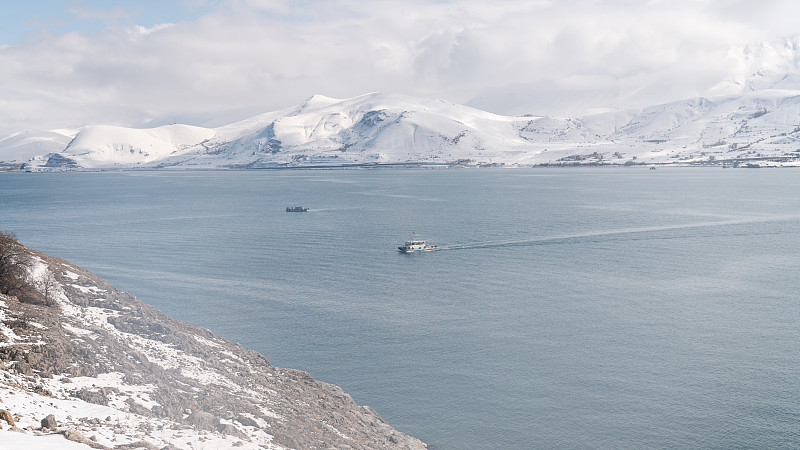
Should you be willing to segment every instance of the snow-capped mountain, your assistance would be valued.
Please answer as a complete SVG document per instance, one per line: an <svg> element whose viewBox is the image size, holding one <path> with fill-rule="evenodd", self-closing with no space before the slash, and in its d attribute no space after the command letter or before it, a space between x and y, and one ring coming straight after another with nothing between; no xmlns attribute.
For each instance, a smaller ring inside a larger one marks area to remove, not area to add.
<svg viewBox="0 0 800 450"><path fill-rule="evenodd" d="M85 127L79 132L66 148L63 153L69 158L79 162L82 167L103 167L116 164L142 164L162 159L214 136L213 130L185 125L171 125L148 129L136 129L101 125Z"/></svg>
<svg viewBox="0 0 800 450"><path fill-rule="evenodd" d="M70 142L75 136L79 130L54 130L50 131L35 132L29 131L16 133L0 140L0 161L15 162L23 162L40 155L45 155L49 153L56 153L62 151Z"/></svg>
<svg viewBox="0 0 800 450"><path fill-rule="evenodd" d="M56 151L58 141L48 134L51 146L35 156L9 150L8 139L0 142L0 160L24 165L25 170L40 170L132 168L272 168L289 167L410 164L519 166L575 164L723 164L800 165L800 80L796 77L755 74L738 93L683 100L644 108L615 111L575 118L539 116L502 116L437 99L423 99L394 94L375 93L344 100L315 95L299 106L261 115L214 129L177 125L145 129L90 125L79 130L69 144ZM25 149L36 148L30 142Z"/></svg>

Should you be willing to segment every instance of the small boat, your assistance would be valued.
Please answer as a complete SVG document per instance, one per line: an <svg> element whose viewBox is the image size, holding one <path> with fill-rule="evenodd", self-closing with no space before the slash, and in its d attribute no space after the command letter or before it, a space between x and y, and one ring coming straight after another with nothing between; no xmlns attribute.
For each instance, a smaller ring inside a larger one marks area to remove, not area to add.
<svg viewBox="0 0 800 450"><path fill-rule="evenodd" d="M412 237L401 246L398 247L398 251L402 253L408 253L425 252L438 250L438 247L435 245L427 244L425 240L420 239L412 233Z"/></svg>
<svg viewBox="0 0 800 450"><path fill-rule="evenodd" d="M286 212L306 212L310 209L309 208L300 206L293 206L291 207L286 207Z"/></svg>

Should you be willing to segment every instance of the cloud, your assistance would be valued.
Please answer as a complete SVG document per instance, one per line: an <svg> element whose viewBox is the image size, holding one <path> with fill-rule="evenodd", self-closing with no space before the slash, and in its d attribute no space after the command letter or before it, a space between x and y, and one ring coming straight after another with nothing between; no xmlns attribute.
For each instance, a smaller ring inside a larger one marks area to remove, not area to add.
<svg viewBox="0 0 800 450"><path fill-rule="evenodd" d="M83 18L106 20L106 26L93 31L41 32L21 42L0 48L0 128L0 136L23 129L67 127L91 123L112 123L133 126L177 120L215 126L225 120L291 106L316 93L343 98L377 90L441 97L505 113L537 111L580 112L596 107L661 100L704 93L725 79L746 77L749 70L763 63L763 58L742 62L746 47L762 41L777 47L794 33L792 21L800 8L790 1L686 0L665 1L589 0L545 1L374 1L339 0L329 1L238 0L227 2L193 0L192 6L205 12L191 19L144 25L132 22L137 15L123 9L74 11ZM793 53L775 50L769 60L794 58ZM794 70L790 63L780 70Z"/></svg>

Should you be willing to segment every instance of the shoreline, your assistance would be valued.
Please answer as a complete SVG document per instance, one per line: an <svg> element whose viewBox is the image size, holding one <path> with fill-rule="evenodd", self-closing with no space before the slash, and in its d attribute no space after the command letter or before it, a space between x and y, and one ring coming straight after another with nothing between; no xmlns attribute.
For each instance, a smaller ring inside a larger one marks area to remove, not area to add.
<svg viewBox="0 0 800 450"><path fill-rule="evenodd" d="M96 444L96 448L126 448L140 441L143 448L190 448L201 443L210 446L280 449L313 447L322 444L329 447L425 449L426 444L393 428L368 406L360 406L337 386L313 379L307 372L275 367L262 355L219 337L205 329L175 320L83 269L68 262L22 247L31 257L31 280L49 280L44 291L38 282L37 291L20 297L0 294L0 409L10 412L11 422L0 420L0 433L21 432L38 441L44 436L77 432L79 442ZM53 423L42 420L53 414Z"/></svg>

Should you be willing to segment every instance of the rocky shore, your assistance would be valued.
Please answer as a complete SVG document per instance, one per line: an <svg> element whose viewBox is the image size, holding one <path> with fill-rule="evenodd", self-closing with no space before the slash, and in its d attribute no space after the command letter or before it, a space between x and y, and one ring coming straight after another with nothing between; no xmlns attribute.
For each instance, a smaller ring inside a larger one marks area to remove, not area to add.
<svg viewBox="0 0 800 450"><path fill-rule="evenodd" d="M172 319L89 272L70 263L20 246L27 259L27 282L32 288L27 295L0 294L0 440L28 438L34 447L52 448L54 441L95 448L198 449L202 448L331 449L424 449L427 445L392 428L367 406L360 406L337 386L315 380L305 372L275 367L262 355L216 336L207 330Z"/></svg>

